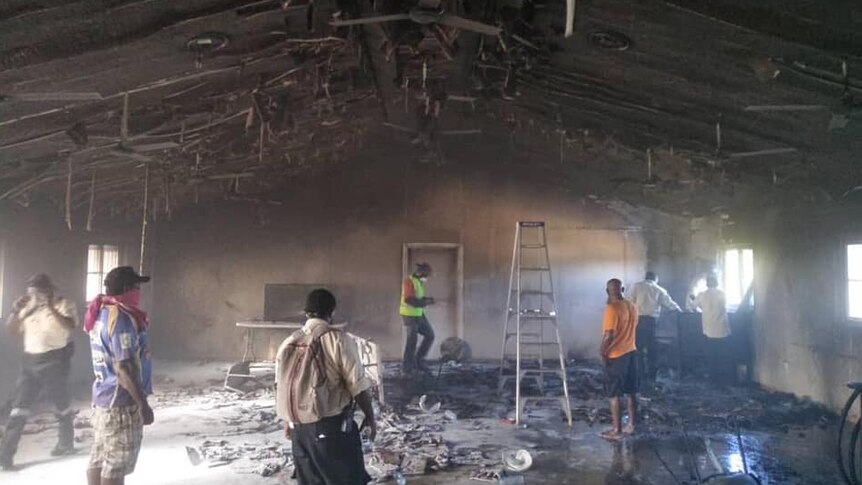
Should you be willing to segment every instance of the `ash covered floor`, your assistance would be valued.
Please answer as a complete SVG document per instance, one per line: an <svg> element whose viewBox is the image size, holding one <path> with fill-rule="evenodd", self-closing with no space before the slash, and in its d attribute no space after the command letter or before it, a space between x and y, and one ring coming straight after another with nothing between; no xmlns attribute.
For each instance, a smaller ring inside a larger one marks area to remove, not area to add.
<svg viewBox="0 0 862 485"><path fill-rule="evenodd" d="M636 436L612 444L597 435L608 426L609 412L601 393L601 373L594 364L572 363L568 372L575 422L569 429L557 404L528 407L523 427L512 424L513 398L497 394L497 367L480 363L457 367L445 366L440 377L399 378L396 366L387 365L386 402L379 417L377 441L367 445L366 459L369 472L379 481L386 482L399 466L409 484L482 484L502 468L501 453L525 448L533 458L533 466L522 474L526 484L692 484L722 471L741 471L745 465L765 484L833 485L840 482L834 462L836 416L811 403L753 387L715 388L690 377L681 381L660 380L661 389L640 400L644 418ZM144 444L136 472L127 479L129 484L291 484L290 448L273 413L273 395L269 389L258 389L243 396L221 389L226 364L186 364L162 362L157 365L156 423L145 430ZM16 460L21 470L0 475L0 482L24 485L44 483L68 476L68 483L83 483L91 435L85 401L79 404L77 455L55 459L48 456L56 434L50 413L32 420ZM440 410L431 413L421 410L418 400L425 394L425 410L440 401ZM740 453L734 423L739 423L745 453ZM187 448L202 462L193 466Z"/></svg>

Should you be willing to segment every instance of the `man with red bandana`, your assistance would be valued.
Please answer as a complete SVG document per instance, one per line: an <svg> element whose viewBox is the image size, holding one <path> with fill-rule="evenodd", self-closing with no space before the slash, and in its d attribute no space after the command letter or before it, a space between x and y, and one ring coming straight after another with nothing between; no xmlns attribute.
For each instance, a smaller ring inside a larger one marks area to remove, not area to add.
<svg viewBox="0 0 862 485"><path fill-rule="evenodd" d="M84 327L90 338L95 380L93 386L93 417L94 439L87 474L89 485L122 485L126 476L134 471L140 449L144 425L149 425L154 421L153 411L146 399L152 393L151 374L151 360L147 337L147 314L140 309L140 283L150 281L149 277L139 275L132 267L124 266L110 270L105 280L106 295L99 295L89 305L85 319Z"/></svg>

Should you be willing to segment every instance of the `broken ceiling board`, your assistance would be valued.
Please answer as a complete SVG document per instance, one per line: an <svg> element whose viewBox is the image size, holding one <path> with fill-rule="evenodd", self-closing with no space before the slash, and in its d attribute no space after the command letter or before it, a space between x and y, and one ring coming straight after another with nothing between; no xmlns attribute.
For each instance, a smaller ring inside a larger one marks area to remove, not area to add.
<svg viewBox="0 0 862 485"><path fill-rule="evenodd" d="M158 176L184 181L249 172L256 174L242 190L266 190L288 175L334 165L377 135L388 102L406 103L409 111L429 97L422 79L443 80L442 101L464 97L465 104L443 102L437 132L483 132L476 144L495 143L496 132L505 132L503 144L525 136L526 124L544 136L556 160L561 142L568 161L580 160L577 146L594 137L615 140L601 150L643 158L646 148L674 146L692 151L691 164L699 169L717 166L713 134L715 119L722 114L723 152L761 157L786 153L761 153L764 146L793 146L825 171L817 182L842 188L841 165L852 163L852 144L843 132L829 132L830 120L746 112L745 106L809 104L824 107L839 105L829 54L670 7L598 3L577 5L577 31L566 41L565 4L550 5L516 31L510 18L486 17L474 9L468 21L482 20L499 33L499 40L446 27L422 55L434 58L415 63L410 42L383 36L417 28L404 20L379 29L329 31L304 32L304 9L276 14L278 2L195 0L184 2L125 0L106 6L80 3L26 14L40 20L40 28L32 32L0 19L0 56L14 69L0 69L0 93L27 93L34 102L0 101L0 156L11 157L22 167L0 175L0 192L24 193L35 188L59 201L64 187L51 161L68 152L84 170L99 170L99 181L113 163L124 167L152 161L167 172ZM624 51L588 41L596 32L616 33L630 41ZM219 51L188 50L188 40L207 37L229 39ZM70 127L81 125L87 131L86 150L67 133ZM347 20L378 14L404 16L405 11L372 12L367 5ZM120 130L125 92L131 93L126 130ZM96 32L107 19L122 13L113 32ZM377 47L385 41L400 43L389 58ZM391 80L399 62L409 89ZM172 205L190 199L181 186L171 197ZM393 124L416 132L414 123L393 116ZM766 59L768 76L760 75L752 59ZM740 172L760 175L751 164L736 163ZM10 62L13 49L38 45ZM329 20L326 6L319 4L315 16ZM127 149L120 157L110 151L121 141ZM76 187L74 197L86 199L87 191ZM849 60L849 72L857 72L858 62ZM226 183L215 179L213 193ZM605 176L598 166L582 165ZM459 143L441 137L440 145ZM474 47L484 49L477 62ZM672 191L661 180L656 188ZM64 106L41 105L39 99ZM830 123L837 131L842 118ZM558 35L543 35L558 28Z"/></svg>

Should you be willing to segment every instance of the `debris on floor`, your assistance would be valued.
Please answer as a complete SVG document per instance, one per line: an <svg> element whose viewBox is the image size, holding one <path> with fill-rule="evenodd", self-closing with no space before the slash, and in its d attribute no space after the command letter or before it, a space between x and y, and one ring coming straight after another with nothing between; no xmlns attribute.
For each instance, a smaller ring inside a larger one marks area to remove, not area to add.
<svg viewBox="0 0 862 485"><path fill-rule="evenodd" d="M264 476L274 475L288 466L291 461L289 444L283 443L276 443L265 440L261 443L245 443L237 445L224 440L206 440L196 447L186 446L186 452L192 465L197 466L204 464L211 468L230 464L240 460L245 461L236 470L242 473L255 473Z"/></svg>
<svg viewBox="0 0 862 485"><path fill-rule="evenodd" d="M526 450L522 449L515 451L505 451L502 455L502 460L507 470L514 472L524 472L530 469L533 463L532 455Z"/></svg>
<svg viewBox="0 0 862 485"><path fill-rule="evenodd" d="M384 409L378 417L378 435L371 452L366 455L366 462L373 466L369 472L376 481L381 481L392 477L393 471L398 470L405 476L425 474L450 467L450 448L442 439L440 432L446 419L444 415L417 413L405 415L399 415Z"/></svg>
<svg viewBox="0 0 862 485"><path fill-rule="evenodd" d="M708 464L703 438L712 432L712 449L722 465L728 467L737 444L728 440L730 425L738 422L752 451L746 454L749 466L760 476L771 477L767 483L832 485L836 481L812 481L810 472L795 469L796 461L773 447L775 438L782 435L794 450L814 436L829 436L836 417L815 403L753 387L718 388L693 377L678 381L660 378L658 390L638 399L644 418L638 434L617 459L615 448L598 438L597 430L590 429L610 422L610 413L602 389L602 373L598 365L571 361L568 374L575 428L564 425L558 403L536 403L525 408L520 426L514 426L514 399L509 389L498 393L498 366L482 363L435 366L430 374L401 376L397 365L385 363L386 401L378 411L378 433L375 443L363 442L367 470L376 482L441 483L470 480L491 483L565 483L573 469L583 483L629 483L625 477L640 476L650 483L672 483L665 468L656 466L656 448L676 474L686 473L684 456L691 452ZM188 467L200 470L223 467L218 473L250 474L287 483L293 468L290 442L283 435L283 424L274 413L274 392L268 387L241 394L222 389L221 382L201 380L205 386L176 386L159 389L151 400L157 412L157 426L164 412L179 425L171 432ZM43 412L30 422L31 431L52 440L57 424L52 412ZM93 438L88 412L81 412L75 420L76 443L84 444ZM695 444L685 445L680 433L682 423ZM561 382L548 381L545 388L552 394ZM591 477L585 479L584 470L593 470Z"/></svg>

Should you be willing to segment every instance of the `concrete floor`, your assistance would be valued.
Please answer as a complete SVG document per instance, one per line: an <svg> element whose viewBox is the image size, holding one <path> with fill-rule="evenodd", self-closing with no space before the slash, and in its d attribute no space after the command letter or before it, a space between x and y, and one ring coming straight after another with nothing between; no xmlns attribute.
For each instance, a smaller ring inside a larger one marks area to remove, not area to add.
<svg viewBox="0 0 862 485"><path fill-rule="evenodd" d="M579 419L571 429L561 421L559 410L552 405L530 409L525 427L517 427L500 419L508 414L508 401L488 394L485 399L475 397L487 392L496 373L484 371L481 384L468 385L470 380L457 377L465 370L449 369L440 381L387 379L387 401L397 412L409 414L415 423L433 419L410 406L422 389L436 389L444 407L459 410L459 419L437 427L449 449L477 449L494 462L502 450L525 448L534 456L534 466L523 475L527 484L653 484L698 483L689 462L688 447L702 478L718 472L707 453L706 438L719 466L728 471L741 471L744 464L734 434L698 424L696 417L690 419L687 448L680 429L647 422L637 436L618 443L605 442L597 433L606 426L597 421L593 426ZM157 364L156 424L147 428L137 471L126 480L130 484L262 484L293 483L285 471L268 478L255 473L260 464L246 457L220 467L191 466L184 447L198 446L205 440L223 440L238 447L284 446L277 423L259 424L248 410L267 410L272 404L269 393L241 399L218 389L226 365L162 363ZM782 428L743 432L747 464L765 484L835 485L838 481L832 456L835 425L801 426L789 423ZM78 430L82 440L76 455L53 460L48 454L56 434L53 427L24 437L16 462L22 466L18 472L0 474L0 483L19 485L51 483L63 476L62 483L85 483L86 456L90 441L88 428ZM406 477L411 484L478 484L469 478L478 466L460 466L427 475ZM34 421L50 426L50 414ZM586 405L604 407L603 399ZM466 404L481 399L480 405ZM86 401L79 408L86 410Z"/></svg>

